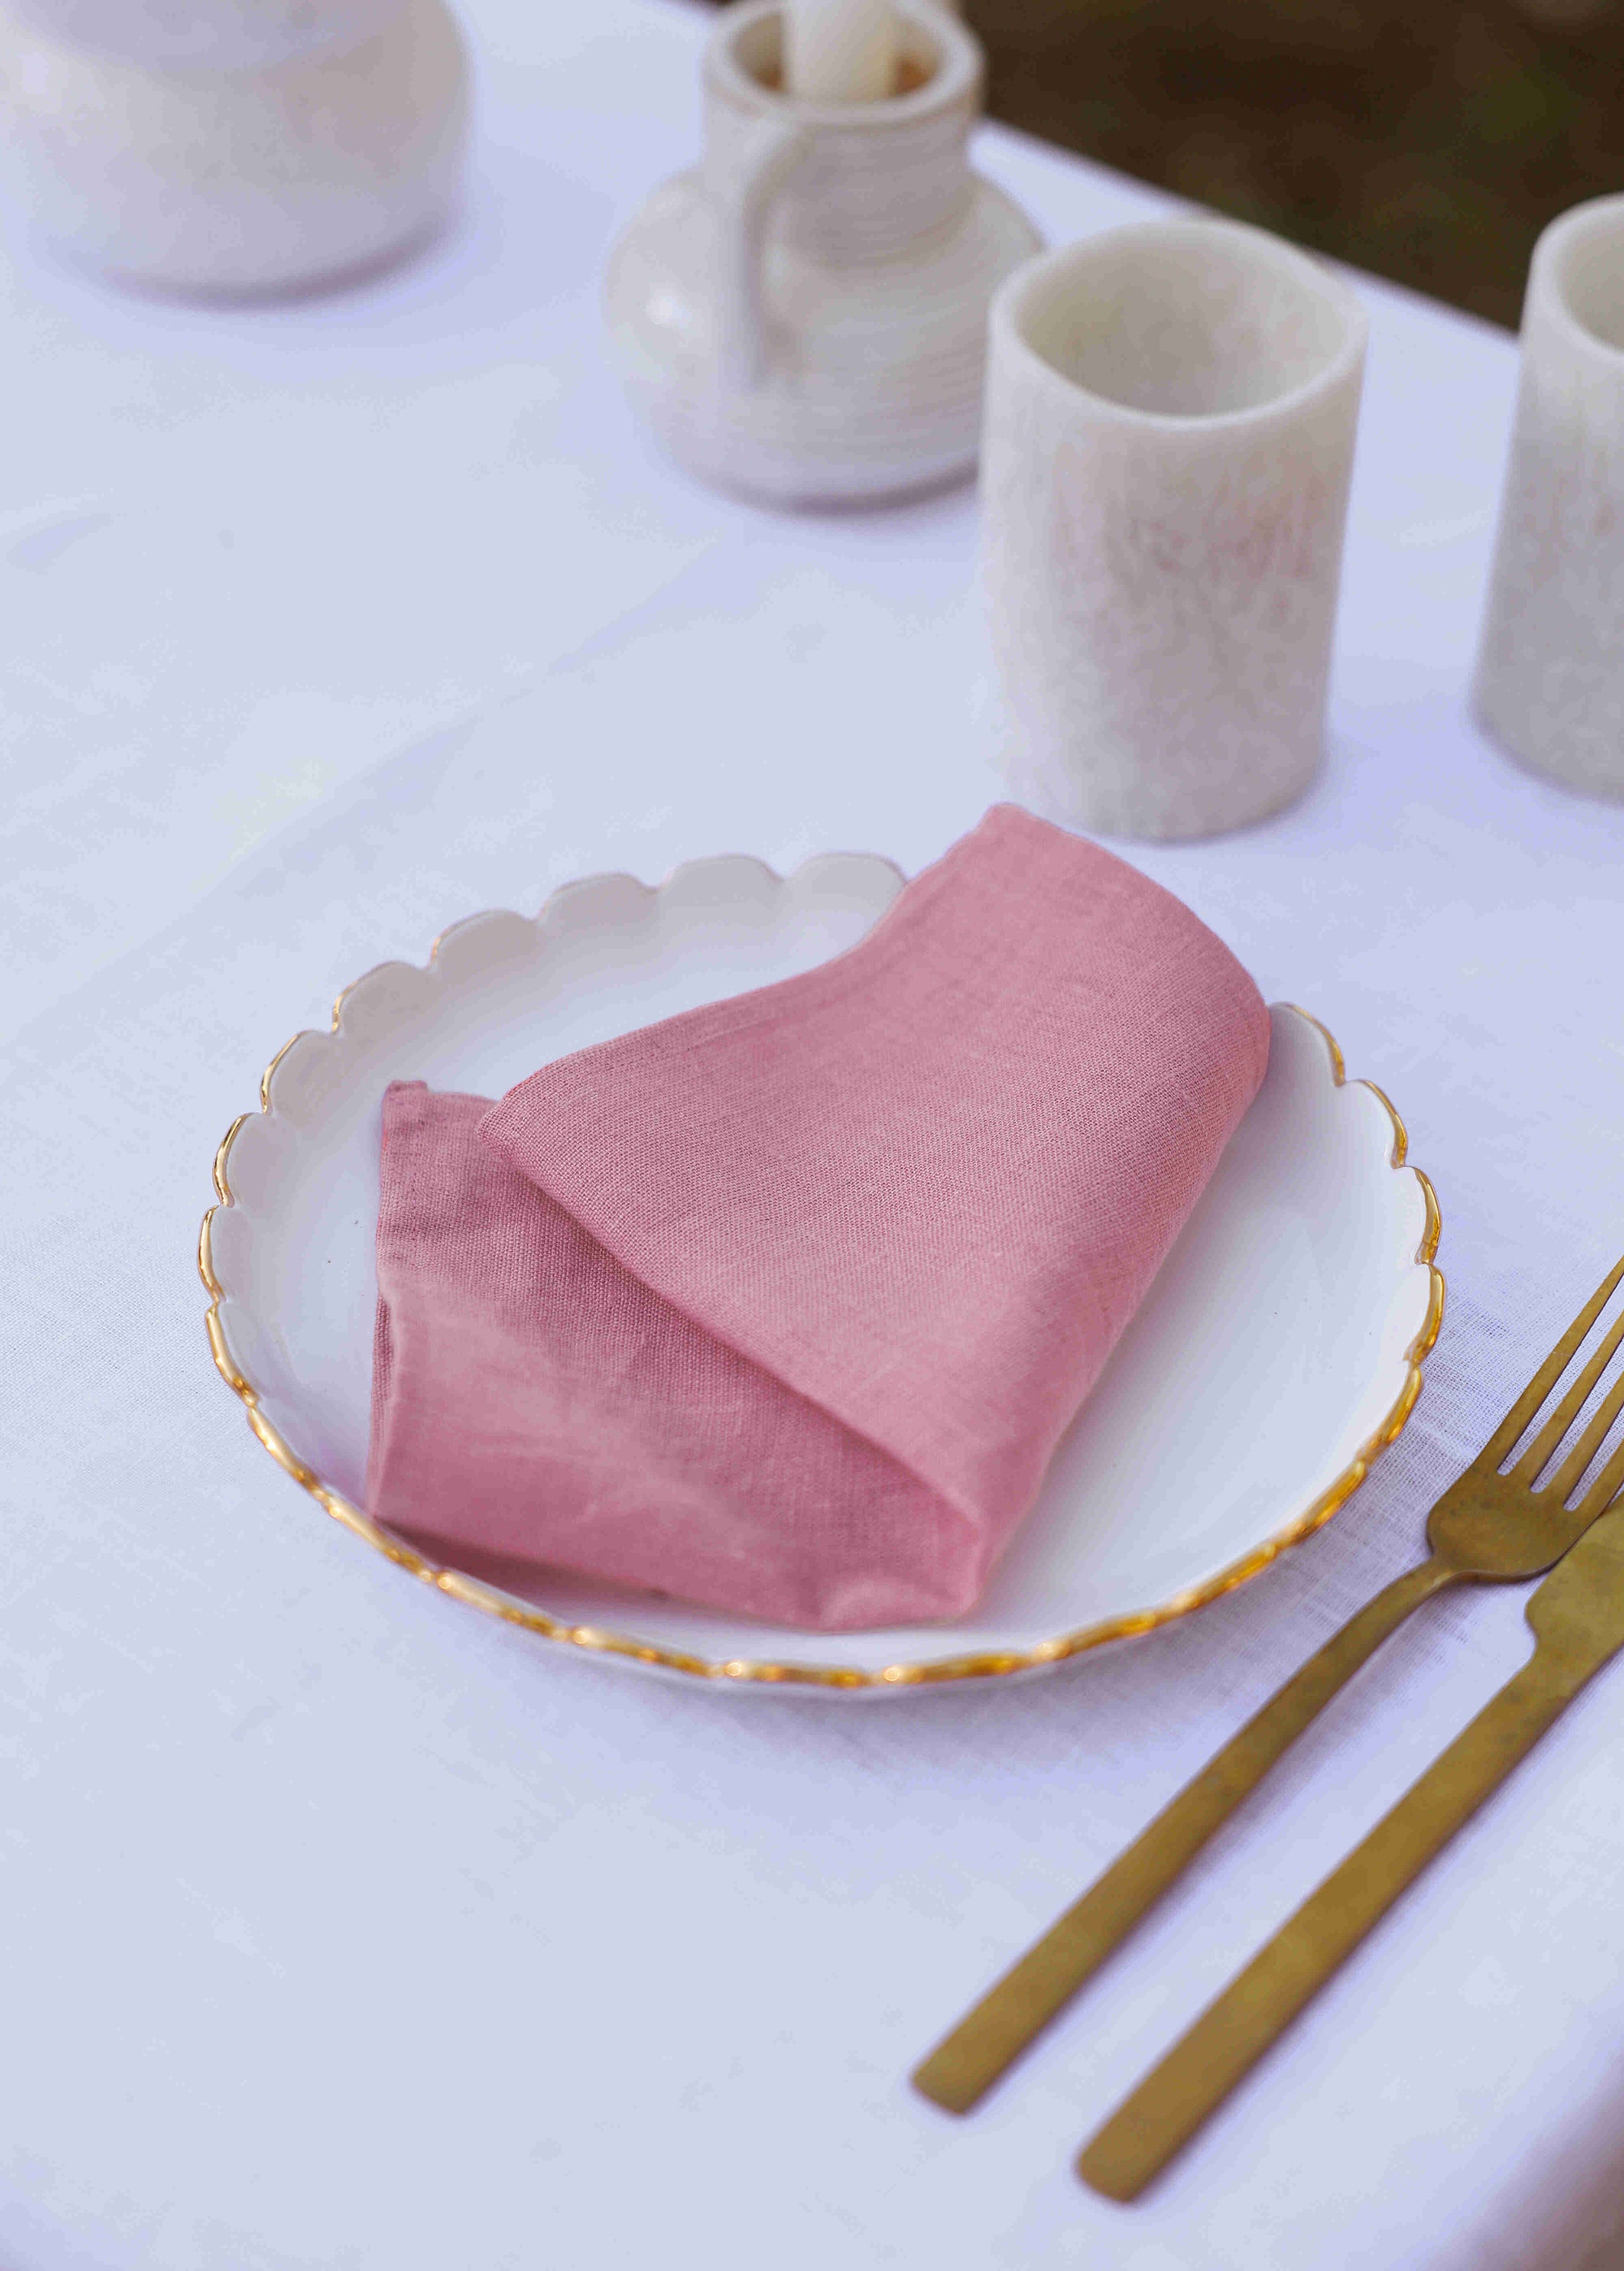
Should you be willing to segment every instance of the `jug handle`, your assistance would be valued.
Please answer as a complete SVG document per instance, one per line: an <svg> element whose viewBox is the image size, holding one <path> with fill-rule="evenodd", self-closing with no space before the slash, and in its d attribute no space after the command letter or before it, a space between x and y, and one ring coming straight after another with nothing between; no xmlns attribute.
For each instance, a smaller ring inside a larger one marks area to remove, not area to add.
<svg viewBox="0 0 1624 2271"><path fill-rule="evenodd" d="M765 381L772 361L771 326L767 307L764 269L767 228L773 204L809 148L809 137L795 127L775 123L765 128L748 145L722 200L718 287L719 377L730 391L752 391Z"/></svg>

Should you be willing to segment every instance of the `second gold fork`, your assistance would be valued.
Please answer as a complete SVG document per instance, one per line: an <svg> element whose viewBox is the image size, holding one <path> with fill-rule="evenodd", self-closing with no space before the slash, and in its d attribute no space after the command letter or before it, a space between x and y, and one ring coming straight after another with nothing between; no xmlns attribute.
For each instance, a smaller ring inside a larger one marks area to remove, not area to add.
<svg viewBox="0 0 1624 2271"><path fill-rule="evenodd" d="M1534 1441L1508 1475L1499 1471L1561 1381L1624 1277L1622 1258L1556 1345L1479 1457L1437 1501L1427 1521L1428 1556L1378 1593L1293 1677L1174 1799L1100 1879L1002 1978L916 2071L914 2083L927 2097L956 2114L969 2111L1047 2026L1168 1889L1276 1761L1383 1642L1427 1598L1458 1582L1525 1580L1549 1569L1576 1544L1597 1510L1588 1497L1575 1509L1563 1503L1624 1405L1624 1379L1610 1392L1560 1474L1537 1494L1532 1488L1624 1340L1624 1313L1613 1323Z"/></svg>

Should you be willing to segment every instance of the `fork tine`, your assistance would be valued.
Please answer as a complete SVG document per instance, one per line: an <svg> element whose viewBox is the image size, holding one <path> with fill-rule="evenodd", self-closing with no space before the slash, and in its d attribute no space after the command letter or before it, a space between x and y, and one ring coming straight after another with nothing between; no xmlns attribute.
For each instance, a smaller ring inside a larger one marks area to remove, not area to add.
<svg viewBox="0 0 1624 2271"><path fill-rule="evenodd" d="M1620 1445L1604 1467L1577 1509L1579 1516L1587 1525L1598 1519L1617 1500L1624 1497L1624 1445Z"/></svg>
<svg viewBox="0 0 1624 2271"><path fill-rule="evenodd" d="M1599 1448L1620 1411L1624 1411L1624 1374L1613 1387L1576 1447L1555 1476L1550 1486L1559 1503L1564 1502Z"/></svg>
<svg viewBox="0 0 1624 2271"><path fill-rule="evenodd" d="M1624 1277L1624 1260L1622 1256L1516 1400L1481 1456L1480 1463L1498 1467L1520 1437L1559 1381Z"/></svg>
<svg viewBox="0 0 1624 2271"><path fill-rule="evenodd" d="M1514 1476L1531 1485L1552 1458L1607 1368L1624 1337L1624 1313L1621 1313L1531 1446L1512 1470Z"/></svg>

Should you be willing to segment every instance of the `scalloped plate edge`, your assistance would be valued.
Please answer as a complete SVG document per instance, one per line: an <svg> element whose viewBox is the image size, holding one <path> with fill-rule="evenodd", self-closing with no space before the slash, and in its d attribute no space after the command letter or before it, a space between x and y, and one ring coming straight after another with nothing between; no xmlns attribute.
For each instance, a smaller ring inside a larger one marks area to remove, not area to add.
<svg viewBox="0 0 1624 2271"><path fill-rule="evenodd" d="M198 1240L197 1268L209 1300L204 1323L218 1374L242 1404L253 1434L277 1463L331 1516L404 1571L452 1598L551 1642L705 1680L800 1689L894 1692L954 1681L1005 1677L1046 1668L1097 1647L1140 1634L1188 1614L1241 1586L1329 1521L1358 1489L1376 1460L1403 1432L1422 1387L1424 1362L1441 1330L1446 1284L1435 1262L1442 1225L1432 1180L1408 1159L1408 1135L1396 1107L1376 1083L1359 1081L1381 1104L1393 1128L1390 1166L1416 1178L1424 1203L1424 1225L1414 1262L1429 1273L1428 1306L1421 1326L1405 1353L1405 1381L1383 1419L1332 1483L1287 1524L1212 1576L1155 1605L1105 1619L1019 1649L962 1652L871 1669L747 1657L708 1658L595 1626L573 1624L426 1557L360 1510L300 1459L260 1408L260 1392L232 1353L219 1312L226 1292L212 1266L211 1233L216 1214L236 1204L229 1176L230 1152L253 1113L240 1113L221 1140L212 1165L218 1203L204 1215ZM539 939L563 905L596 887L633 885L650 900L697 871L746 860L782 887L815 867L850 859L871 860L900 875L894 864L875 854L830 853L807 862L787 878L746 854L686 862L656 887L619 872L577 879L553 891L533 919L493 909L462 919L434 939L426 964L382 964L344 988L335 1002L328 1035L306 1028L278 1050L260 1078L260 1114L271 1112L274 1076L297 1043L329 1040L340 1033L346 1004L387 970L433 976L442 949L473 927L496 920L524 922ZM1324 1023L1294 1004L1285 1004L1321 1036L1335 1088L1349 1085L1340 1047Z"/></svg>

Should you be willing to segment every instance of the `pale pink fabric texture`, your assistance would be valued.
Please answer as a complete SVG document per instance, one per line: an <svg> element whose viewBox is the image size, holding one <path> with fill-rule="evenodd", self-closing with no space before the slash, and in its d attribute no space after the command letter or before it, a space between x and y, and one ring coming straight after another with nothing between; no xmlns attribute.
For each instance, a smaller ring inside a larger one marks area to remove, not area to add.
<svg viewBox="0 0 1624 2271"><path fill-rule="evenodd" d="M1004 806L906 890L862 945L809 974L656 1025L547 1066L490 1110L480 1099L396 1086L386 1099L370 1504L378 1518L462 1566L504 1577L566 1567L790 1624L832 1629L953 1617L971 1606L1264 1074L1268 1016L1245 971L1183 905L1109 853Z"/></svg>

